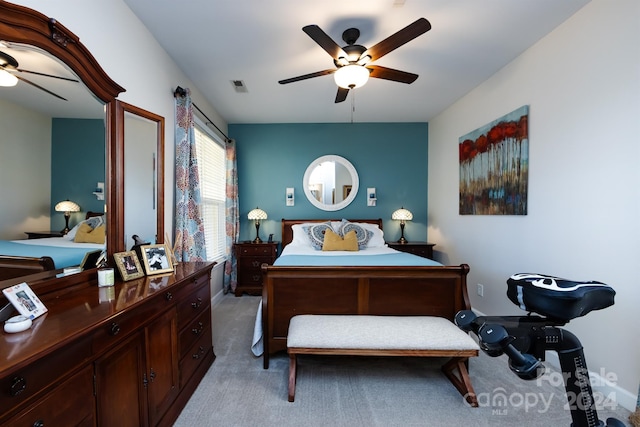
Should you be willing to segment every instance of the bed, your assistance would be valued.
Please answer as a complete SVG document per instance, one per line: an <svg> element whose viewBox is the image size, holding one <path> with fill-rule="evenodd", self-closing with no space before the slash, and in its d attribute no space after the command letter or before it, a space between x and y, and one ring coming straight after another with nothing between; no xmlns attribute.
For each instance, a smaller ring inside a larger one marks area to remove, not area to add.
<svg viewBox="0 0 640 427"><path fill-rule="evenodd" d="M265 370L269 365L269 355L285 350L289 321L295 315L304 314L430 315L443 317L452 320L458 311L470 308L466 281L469 265L447 266L410 254L393 250L384 244L381 219L349 220L292 220L282 219L282 252L272 267L263 263L263 292L254 334L253 353L262 353ZM300 243L301 230L313 224L317 224L331 222L334 229L346 223L373 230L378 229L378 245L355 252L349 253L337 251L331 255L317 257L325 260L313 259L313 252L303 249L302 253L289 250ZM377 253L369 257L365 251L374 248ZM397 256L397 261L390 260Z"/></svg>
<svg viewBox="0 0 640 427"><path fill-rule="evenodd" d="M100 226L103 222L103 213L88 212L84 220L73 228L67 235L60 237L6 241L0 241L0 280L5 280L32 274L44 271L60 269L73 266L79 266L87 253L105 249L105 243L85 242L78 242L74 240L100 240L96 237L85 239L77 239L78 233L82 234L86 230L101 232Z"/></svg>

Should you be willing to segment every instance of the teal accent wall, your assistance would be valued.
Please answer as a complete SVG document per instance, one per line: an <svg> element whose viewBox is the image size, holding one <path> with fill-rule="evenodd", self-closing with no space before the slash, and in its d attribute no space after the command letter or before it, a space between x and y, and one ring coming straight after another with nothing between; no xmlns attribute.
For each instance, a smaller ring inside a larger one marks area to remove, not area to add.
<svg viewBox="0 0 640 427"><path fill-rule="evenodd" d="M52 123L52 142L51 213L51 230L63 230L65 222L63 214L55 211L53 206L60 201L68 199L78 204L81 208L81 212L73 214L70 219L70 228L85 218L87 211L104 211L105 200L97 200L96 196L92 194L95 190L97 182L105 182L106 172L106 137L104 120L98 119L73 119L53 118Z"/></svg>
<svg viewBox="0 0 640 427"><path fill-rule="evenodd" d="M229 136L237 141L237 152L239 192L240 240L251 240L255 238L255 226L247 218L248 212L257 206L266 211L269 217L260 227L260 238L266 241L269 234L274 234L274 239L281 239L281 218L327 219L356 218L382 218L386 240L397 240L400 236L399 223L390 219L392 212L402 206L413 212L414 220L406 224L405 235L408 240L427 241L427 203L428 123L337 123L297 124L229 124ZM360 188L355 199L348 207L338 211L322 211L311 204L303 193L302 183L304 173L311 162L323 155L339 155L350 161L358 171ZM369 186L377 189L377 207L368 207L366 201L366 190ZM293 187L295 192L295 206L285 206L285 192L287 187Z"/></svg>

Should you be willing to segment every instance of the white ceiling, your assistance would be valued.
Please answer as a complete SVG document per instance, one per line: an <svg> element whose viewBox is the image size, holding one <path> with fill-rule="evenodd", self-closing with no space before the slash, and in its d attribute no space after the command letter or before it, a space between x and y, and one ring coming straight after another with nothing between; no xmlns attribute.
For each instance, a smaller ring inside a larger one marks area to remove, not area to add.
<svg viewBox="0 0 640 427"><path fill-rule="evenodd" d="M23 81L19 81L15 87L0 87L0 95L2 99L52 117L63 118L105 118L103 102L97 99L68 67L44 51L33 46L2 42L0 46L0 51L13 57L18 63L18 69L37 72L65 78L76 79L75 82L24 72L15 71L11 73L31 82L66 99L62 100L34 86Z"/></svg>
<svg viewBox="0 0 640 427"><path fill-rule="evenodd" d="M243 0L186 0L180 1L124 0L223 118L229 123L355 122L427 122L507 64L585 5L589 0ZM432 26L431 30L379 59L374 64L419 74L419 78L411 85L372 78L366 85L353 91L344 103L334 104L337 87L331 74L285 85L278 84L279 80L335 67L331 57L301 30L304 25L315 24L319 26L338 44L343 47L342 32L349 27L357 27L362 34L356 43L370 47L421 17L427 18ZM231 80L243 80L248 93L236 93Z"/></svg>

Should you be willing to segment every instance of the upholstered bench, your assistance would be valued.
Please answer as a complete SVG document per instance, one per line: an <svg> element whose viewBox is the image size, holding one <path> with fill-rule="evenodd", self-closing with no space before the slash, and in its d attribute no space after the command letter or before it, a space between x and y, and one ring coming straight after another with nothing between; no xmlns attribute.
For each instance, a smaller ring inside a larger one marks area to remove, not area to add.
<svg viewBox="0 0 640 427"><path fill-rule="evenodd" d="M478 356L479 346L471 337L445 318L429 316L382 316L360 315L296 315L290 321L287 339L289 359L289 382L288 400L293 403L295 396L298 355L330 355L440 357L451 358L441 367L442 371L464 397L471 406L478 406L477 399L468 374L467 365L469 357ZM459 376L454 373L457 369Z"/></svg>

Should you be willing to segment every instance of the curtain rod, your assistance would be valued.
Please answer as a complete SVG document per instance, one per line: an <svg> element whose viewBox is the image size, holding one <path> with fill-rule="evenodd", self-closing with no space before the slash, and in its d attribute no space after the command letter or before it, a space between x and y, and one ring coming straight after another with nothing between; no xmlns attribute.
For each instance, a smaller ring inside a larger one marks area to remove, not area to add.
<svg viewBox="0 0 640 427"><path fill-rule="evenodd" d="M224 136L225 140L226 144L227 143L231 142L231 139L202 111L196 104L192 102L192 105L209 121L205 124L210 124L214 126L217 131ZM178 86L175 91L174 93L174 97L177 96L185 96L187 91L179 86Z"/></svg>

